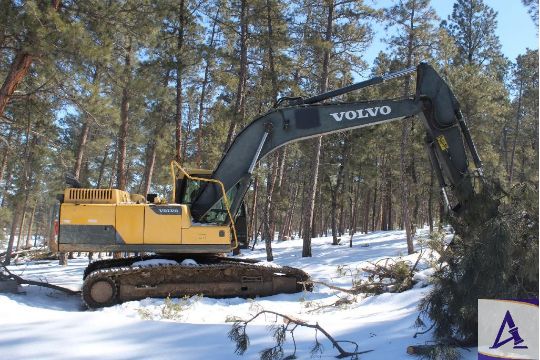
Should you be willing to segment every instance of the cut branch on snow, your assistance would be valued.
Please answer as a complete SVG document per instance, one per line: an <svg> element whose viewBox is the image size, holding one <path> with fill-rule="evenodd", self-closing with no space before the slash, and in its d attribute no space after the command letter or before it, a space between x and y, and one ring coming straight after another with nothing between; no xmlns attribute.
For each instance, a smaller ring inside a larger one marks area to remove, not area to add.
<svg viewBox="0 0 540 360"><path fill-rule="evenodd" d="M274 315L276 318L274 323L277 323L278 317L283 320L284 325L277 325L273 327L273 336L276 342L275 346L261 351L261 358L266 360L283 358L284 353L283 346L285 342L287 332L290 333L294 348L294 353L286 357L290 359L295 358L296 350L296 344L294 336L294 332L298 326L315 329L315 344L311 351L312 355L320 353L322 348L320 343L317 338L317 334L320 332L331 342L333 346L339 353L338 358L344 358L349 357L353 359L358 359L358 355L374 351L372 350L358 351L358 344L353 341L336 339L322 327L317 323L313 324L291 316L268 310L262 310L257 313L247 320L236 320L228 334L229 339L236 344L235 354L243 355L249 346L249 338L246 332L247 325L262 315ZM355 350L351 352L344 349L341 344L348 343L354 345Z"/></svg>
<svg viewBox="0 0 540 360"><path fill-rule="evenodd" d="M8 268L4 265L0 265L0 281L7 281L12 280L16 281L20 285L33 285L52 289L63 292L69 295L79 295L81 291L76 291L60 286L44 282L39 281L29 280L23 278L10 272Z"/></svg>

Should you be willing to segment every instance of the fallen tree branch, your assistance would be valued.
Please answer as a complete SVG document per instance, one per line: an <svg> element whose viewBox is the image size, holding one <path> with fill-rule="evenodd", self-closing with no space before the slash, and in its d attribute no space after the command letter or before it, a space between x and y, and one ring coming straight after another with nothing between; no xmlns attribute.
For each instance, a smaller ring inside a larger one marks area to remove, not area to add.
<svg viewBox="0 0 540 360"><path fill-rule="evenodd" d="M288 331L291 335L294 347L294 353L286 357L290 359L295 358L296 350L296 344L294 336L295 329L299 326L310 328L315 330L315 345L312 350L312 355L321 351L321 345L317 338L317 333L320 332L329 340L339 353L338 358L350 357L353 359L358 359L358 355L366 353L374 350L358 351L358 343L346 340L337 340L317 323L313 324L307 322L303 320L269 310L262 310L257 313L247 320L236 320L228 334L229 339L236 344L235 354L243 355L249 346L249 338L246 332L247 325L263 314L268 314L276 316L276 324L278 316L283 319L284 325L275 326L273 336L276 342L276 346L261 351L261 359L267 360L283 358L283 345ZM339 344L348 343L355 345L355 350L351 352L346 350Z"/></svg>
<svg viewBox="0 0 540 360"><path fill-rule="evenodd" d="M356 295L362 292L358 290L357 287L353 287L349 289L340 287L320 281L311 280L307 282L303 282L300 284L305 284L322 285L334 290L347 293L352 295Z"/></svg>
<svg viewBox="0 0 540 360"><path fill-rule="evenodd" d="M0 280L7 279L11 279L16 281L20 285L24 284L29 285L33 285L52 289L66 293L70 295L76 295L80 294L80 291L76 291L60 286L44 282L24 279L20 276L16 275L9 271L6 266L0 265L2 269L7 275L0 273Z"/></svg>

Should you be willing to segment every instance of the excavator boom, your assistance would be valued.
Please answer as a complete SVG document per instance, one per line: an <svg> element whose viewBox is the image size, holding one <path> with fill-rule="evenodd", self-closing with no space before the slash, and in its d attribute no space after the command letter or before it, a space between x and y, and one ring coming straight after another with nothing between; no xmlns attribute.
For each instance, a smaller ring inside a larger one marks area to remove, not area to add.
<svg viewBox="0 0 540 360"><path fill-rule="evenodd" d="M320 103L323 101L364 87L376 85L410 73L412 69L377 77L357 84L306 99L294 99L291 106L275 109L256 119L247 126L238 134L211 177L223 183L232 203L231 207L233 214L238 210L250 183L252 173L257 162L280 147L289 143L309 138L408 118L418 115L426 129L426 145L434 168L442 188L451 187L458 201L454 207L456 211L463 207L472 194L473 190L465 147L468 147L477 168L481 168L481 163L460 110L458 102L449 87L431 66L423 63L416 68L417 76L416 94L409 99L338 103ZM205 217L222 198L222 193L218 187L210 184L203 187L191 206L192 215L196 221L205 222Z"/></svg>

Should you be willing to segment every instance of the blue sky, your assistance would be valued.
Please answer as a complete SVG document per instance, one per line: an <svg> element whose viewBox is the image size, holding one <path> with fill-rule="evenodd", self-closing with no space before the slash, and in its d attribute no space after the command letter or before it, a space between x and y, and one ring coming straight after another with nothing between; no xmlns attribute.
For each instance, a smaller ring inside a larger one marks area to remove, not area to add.
<svg viewBox="0 0 540 360"><path fill-rule="evenodd" d="M497 34L500 40L504 55L511 60L514 61L517 56L524 53L526 48L533 49L538 49L538 40L537 29L526 9L522 4L521 0L484 0L484 2L498 12L497 20L498 20ZM380 51L385 50L387 46L383 40L388 34L380 24L374 27L376 34L373 45L367 51L365 55L368 64L372 64L374 59ZM432 0L431 4L438 14L441 20L447 19L452 11L454 1L450 0ZM371 0L366 3L378 8L386 7L395 2L388 0Z"/></svg>

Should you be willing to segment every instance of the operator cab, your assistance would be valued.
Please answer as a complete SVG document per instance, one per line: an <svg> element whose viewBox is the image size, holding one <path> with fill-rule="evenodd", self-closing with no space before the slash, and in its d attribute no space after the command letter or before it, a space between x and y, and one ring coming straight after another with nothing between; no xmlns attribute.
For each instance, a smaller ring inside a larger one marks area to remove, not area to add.
<svg viewBox="0 0 540 360"><path fill-rule="evenodd" d="M184 204L189 207L191 206L201 190L203 181L197 180L195 178L211 179L212 175L212 170L189 168L184 170L194 179L187 178L182 172L176 173L174 196L174 202L180 204ZM203 223L209 223L222 225L228 223L228 213L222 199L211 209L208 212L202 220ZM227 194L229 200L234 199L238 187L234 186Z"/></svg>

